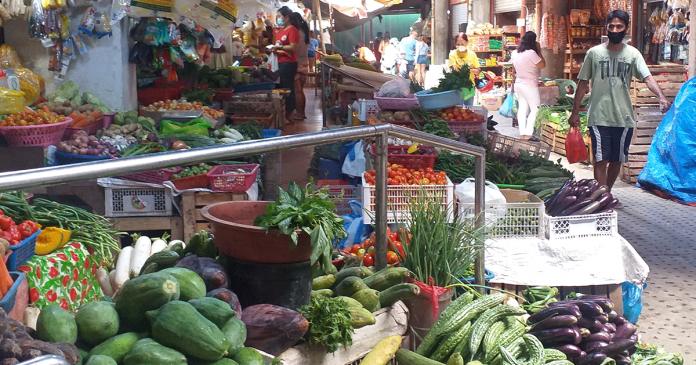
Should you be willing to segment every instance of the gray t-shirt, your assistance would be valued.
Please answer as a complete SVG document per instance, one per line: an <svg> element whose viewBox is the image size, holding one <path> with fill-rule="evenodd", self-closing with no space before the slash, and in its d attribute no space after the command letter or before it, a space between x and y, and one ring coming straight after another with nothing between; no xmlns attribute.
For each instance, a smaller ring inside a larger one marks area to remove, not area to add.
<svg viewBox="0 0 696 365"><path fill-rule="evenodd" d="M630 128L635 127L635 122L630 93L631 80L633 76L642 81L651 74L640 52L632 46L624 45L620 51L614 52L608 50L605 44L600 44L590 49L587 53L583 64L578 76L580 80L592 80L588 112L588 125L593 126L625 127Z"/></svg>

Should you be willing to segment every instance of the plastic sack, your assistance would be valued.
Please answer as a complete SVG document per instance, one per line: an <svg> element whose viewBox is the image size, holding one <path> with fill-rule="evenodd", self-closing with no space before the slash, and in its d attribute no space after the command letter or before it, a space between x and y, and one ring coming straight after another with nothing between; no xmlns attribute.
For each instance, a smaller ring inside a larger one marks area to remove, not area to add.
<svg viewBox="0 0 696 365"><path fill-rule="evenodd" d="M356 201L350 201L349 205L352 211L350 214L340 216L344 219L344 227L347 233L347 237L340 241L337 248L341 249L344 248L349 248L356 244L360 244L364 241L369 238L370 232L370 226L363 223L362 209L363 210L361 203Z"/></svg>
<svg viewBox="0 0 696 365"><path fill-rule="evenodd" d="M274 72L278 71L279 69L278 59L276 54L273 51L268 57L268 61L269 69Z"/></svg>
<svg viewBox="0 0 696 365"><path fill-rule="evenodd" d="M572 127L566 137L565 144L565 149L567 158L569 163L574 163L583 161L587 160L588 156L588 152L583 138L581 133L577 127Z"/></svg>
<svg viewBox="0 0 696 365"><path fill-rule="evenodd" d="M0 68L5 69L10 69L23 68L24 66L16 51L10 46L4 43L0 48Z"/></svg>
<svg viewBox="0 0 696 365"><path fill-rule="evenodd" d="M644 290L647 286L647 283L642 284L642 288L630 282L624 282L622 285L623 313L624 318L630 322L636 324L642 311L643 304L642 301L642 295Z"/></svg>
<svg viewBox="0 0 696 365"><path fill-rule="evenodd" d="M485 181L485 202L486 206L485 213L485 217L487 224L494 224L499 219L505 217L507 210L505 206L507 202L504 196L496 185L489 181ZM455 187L455 193L460 202L466 204L471 204L475 203L475 178L468 178ZM465 215L465 219L474 218L474 213ZM491 204L500 205L497 207L492 207Z"/></svg>
<svg viewBox="0 0 696 365"><path fill-rule="evenodd" d="M360 177L365 172L365 168L366 160L364 152L364 144L363 140L360 140L351 144L349 152L346 155L343 163L341 173L354 177ZM347 144L344 148L348 146Z"/></svg>
<svg viewBox="0 0 696 365"><path fill-rule="evenodd" d="M24 109L25 103L25 92L15 90L0 88L0 114L11 114L20 112Z"/></svg>
<svg viewBox="0 0 696 365"><path fill-rule="evenodd" d="M512 94L508 94L499 109L498 112L501 116L508 118L514 118L516 113L515 112L515 101L516 97Z"/></svg>
<svg viewBox="0 0 696 365"><path fill-rule="evenodd" d="M473 88L462 88L461 91L461 99L463 100L467 100L475 96L476 91L475 88L471 87Z"/></svg>
<svg viewBox="0 0 696 365"><path fill-rule="evenodd" d="M397 77L383 84L378 93L378 97L406 97L412 94L410 86L412 82L408 79L399 77Z"/></svg>
<svg viewBox="0 0 696 365"><path fill-rule="evenodd" d="M25 68L20 68L13 70L19 80L20 87L21 91L25 93L25 104L30 105L34 103L39 97L45 86L45 82L43 78L39 76L30 70Z"/></svg>
<svg viewBox="0 0 696 365"><path fill-rule="evenodd" d="M161 131L164 134L197 134L207 136L209 136L208 128L212 127L208 120L201 118L197 118L184 123L166 120L162 120Z"/></svg>

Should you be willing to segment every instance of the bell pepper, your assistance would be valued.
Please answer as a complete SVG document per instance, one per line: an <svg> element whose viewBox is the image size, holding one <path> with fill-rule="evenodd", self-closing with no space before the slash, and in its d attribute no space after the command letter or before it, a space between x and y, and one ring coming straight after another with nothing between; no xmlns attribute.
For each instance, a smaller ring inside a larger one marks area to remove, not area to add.
<svg viewBox="0 0 696 365"><path fill-rule="evenodd" d="M11 239L11 243L13 241L21 242L23 239L19 229L17 225L12 224L7 231L10 235Z"/></svg>
<svg viewBox="0 0 696 365"><path fill-rule="evenodd" d="M18 228L23 238L27 238L29 237L37 231L38 231L38 228L36 223L30 220L26 220L18 226Z"/></svg>
<svg viewBox="0 0 696 365"><path fill-rule="evenodd" d="M0 216L0 229L4 230L5 231L9 230L10 226L13 225L14 225L14 221L10 217L3 214L1 215Z"/></svg>

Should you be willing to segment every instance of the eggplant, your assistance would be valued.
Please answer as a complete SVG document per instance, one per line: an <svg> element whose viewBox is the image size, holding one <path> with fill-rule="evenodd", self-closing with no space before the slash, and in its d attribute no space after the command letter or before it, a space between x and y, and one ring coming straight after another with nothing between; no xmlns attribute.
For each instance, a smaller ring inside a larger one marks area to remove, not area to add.
<svg viewBox="0 0 696 365"><path fill-rule="evenodd" d="M591 180L589 179L582 179L578 181L577 180L577 185L583 187L587 186L585 185Z"/></svg>
<svg viewBox="0 0 696 365"><path fill-rule="evenodd" d="M635 342L629 339L620 339L622 340L615 341L608 345L598 350L598 352L605 354L608 356L612 356L620 354L624 351L628 350L631 346L635 345Z"/></svg>
<svg viewBox="0 0 696 365"><path fill-rule="evenodd" d="M634 334L630 336L629 339L635 342L639 341L638 340L638 335L636 334Z"/></svg>
<svg viewBox="0 0 696 365"><path fill-rule="evenodd" d="M603 212L604 211L610 211L619 204L619 200L616 198L612 198L607 205L601 208Z"/></svg>
<svg viewBox="0 0 696 365"><path fill-rule="evenodd" d="M579 327L580 332L583 339L586 338L591 335L591 332L586 328Z"/></svg>
<svg viewBox="0 0 696 365"><path fill-rule="evenodd" d="M573 315L579 319L582 315L577 305L573 304L567 304L565 305L561 305L550 307L534 314L529 317L528 323L533 324L539 322L552 316L561 315Z"/></svg>
<svg viewBox="0 0 696 365"><path fill-rule="evenodd" d="M619 354L614 356L619 356L630 357L631 355L630 351L628 350L626 350L622 352Z"/></svg>
<svg viewBox="0 0 696 365"><path fill-rule="evenodd" d="M553 348L562 352L569 358L577 358L581 356L582 351L578 346L570 344L567 344L559 346Z"/></svg>
<svg viewBox="0 0 696 365"><path fill-rule="evenodd" d="M637 328L632 323L628 322L627 322L618 327L614 335L614 341L623 340L623 339L627 339L633 335L636 332Z"/></svg>
<svg viewBox="0 0 696 365"><path fill-rule="evenodd" d="M614 198L613 197L611 193L607 192L602 195L597 201L600 202L600 206L597 208L597 212L605 209L609 209L610 207L608 206ZM617 198L617 202L618 204L618 200Z"/></svg>
<svg viewBox="0 0 696 365"><path fill-rule="evenodd" d="M577 200L577 196L571 195L566 197L552 209L549 213L552 216L560 216L561 211L562 211L574 204Z"/></svg>
<svg viewBox="0 0 696 365"><path fill-rule="evenodd" d="M594 213L596 211L600 204L601 203L597 201L593 201L593 202L583 208L572 213L571 216L580 215L585 215Z"/></svg>
<svg viewBox="0 0 696 365"><path fill-rule="evenodd" d="M596 319L601 323L604 324L604 323L608 323L608 315L605 313L603 313L601 314L593 317Z"/></svg>
<svg viewBox="0 0 696 365"><path fill-rule="evenodd" d="M609 298L601 296L595 295L582 295L578 297L578 300L595 302L596 303L601 306L604 311L607 312L611 311L615 308L613 303Z"/></svg>
<svg viewBox="0 0 696 365"><path fill-rule="evenodd" d="M561 187L557 190L554 193L545 203L547 208L548 208L554 205L557 200L560 201L559 197L561 193L563 193L566 188L572 183L572 179L567 179Z"/></svg>
<svg viewBox="0 0 696 365"><path fill-rule="evenodd" d="M538 331L532 331L529 333L535 336L546 346L554 346L566 344L573 344L577 345L581 343L582 337L579 327L565 327L563 328L557 328Z"/></svg>
<svg viewBox="0 0 696 365"><path fill-rule="evenodd" d="M629 356L632 356L637 350L637 345L635 344L629 348L628 351Z"/></svg>
<svg viewBox="0 0 696 365"><path fill-rule="evenodd" d="M600 341L591 341L593 342L588 342L582 345L580 348L589 353L593 353L596 352L602 348L608 346L609 344L608 342Z"/></svg>
<svg viewBox="0 0 696 365"><path fill-rule="evenodd" d="M611 338L610 334L602 331L596 333L594 333L589 336L584 340L588 342L600 341L607 342L607 343L611 342Z"/></svg>
<svg viewBox="0 0 696 365"><path fill-rule="evenodd" d="M577 196L579 201L589 197L591 194L590 188L586 186L581 186L583 187L580 187L576 195Z"/></svg>
<svg viewBox="0 0 696 365"><path fill-rule="evenodd" d="M608 187L605 185L601 185L600 187L593 192L590 196L593 200L597 200L604 194L608 192Z"/></svg>
<svg viewBox="0 0 696 365"><path fill-rule="evenodd" d="M541 320L541 321L536 323L532 326L532 330L540 330L565 327L570 327L574 325L578 322L578 318L572 315L557 315L546 319Z"/></svg>
<svg viewBox="0 0 696 365"><path fill-rule="evenodd" d="M593 192L599 188L600 186L600 185L597 180L591 179L590 179L586 186L588 186L591 190Z"/></svg>
<svg viewBox="0 0 696 365"><path fill-rule="evenodd" d="M606 312L608 316L608 320L609 322L613 322L616 318L618 315L616 311L612 310L607 312Z"/></svg>
<svg viewBox="0 0 696 365"><path fill-rule="evenodd" d="M621 325L622 325L628 321L622 316L617 316L615 320L611 323L614 323L617 327Z"/></svg>
<svg viewBox="0 0 696 365"><path fill-rule="evenodd" d="M550 307L561 305L568 303L577 305L581 312L583 317L594 317L600 315L604 313L603 309L600 305L593 301L589 300L577 299L579 300L570 300L559 302L549 303Z"/></svg>
<svg viewBox="0 0 696 365"><path fill-rule="evenodd" d="M580 327L588 329L591 333L595 333L600 332L603 326L600 322L593 318L589 318L583 317L578 319L578 321L577 325Z"/></svg>
<svg viewBox="0 0 696 365"><path fill-rule="evenodd" d="M568 195L569 197L570 193L574 188L574 187L569 185L571 184L570 179L566 181L566 182L560 191L549 205L547 205L547 213L549 213L550 215L551 210L555 209L561 201L562 202Z"/></svg>
<svg viewBox="0 0 696 365"><path fill-rule="evenodd" d="M598 353L591 353L581 357L576 360L576 365L601 365L603 361L607 358L607 354L596 352Z"/></svg>
<svg viewBox="0 0 696 365"><path fill-rule="evenodd" d="M604 328L606 328L607 329L609 333L615 333L617 329L617 327L615 323L606 323L605 325L604 323Z"/></svg>
<svg viewBox="0 0 696 365"><path fill-rule="evenodd" d="M564 209L559 215L560 216L566 216L570 215L576 211L581 209L585 207L593 202L593 200L586 198L582 200L581 201L579 196L578 198L575 203L574 203L570 206Z"/></svg>
<svg viewBox="0 0 696 365"><path fill-rule="evenodd" d="M631 365L632 363L630 359L630 358L620 355L616 355L612 358L615 360L616 364L617 365Z"/></svg>

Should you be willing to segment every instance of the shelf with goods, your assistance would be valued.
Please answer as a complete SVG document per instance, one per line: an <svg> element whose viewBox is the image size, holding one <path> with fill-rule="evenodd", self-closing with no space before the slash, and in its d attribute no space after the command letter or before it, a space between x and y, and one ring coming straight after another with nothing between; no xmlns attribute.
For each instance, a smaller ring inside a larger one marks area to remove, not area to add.
<svg viewBox="0 0 696 365"><path fill-rule="evenodd" d="M563 72L565 79L574 80L579 72L586 53L589 49L595 45L600 44L601 40L601 36L605 34L606 31L603 25L590 25L572 24L570 15L566 20L568 41L567 48L564 53L565 57Z"/></svg>
<svg viewBox="0 0 696 365"><path fill-rule="evenodd" d="M498 63L505 60L505 50L503 46L503 42L504 34L477 35L471 34L469 36L469 48L477 54L482 70L491 71L498 76L502 76L502 66Z"/></svg>

